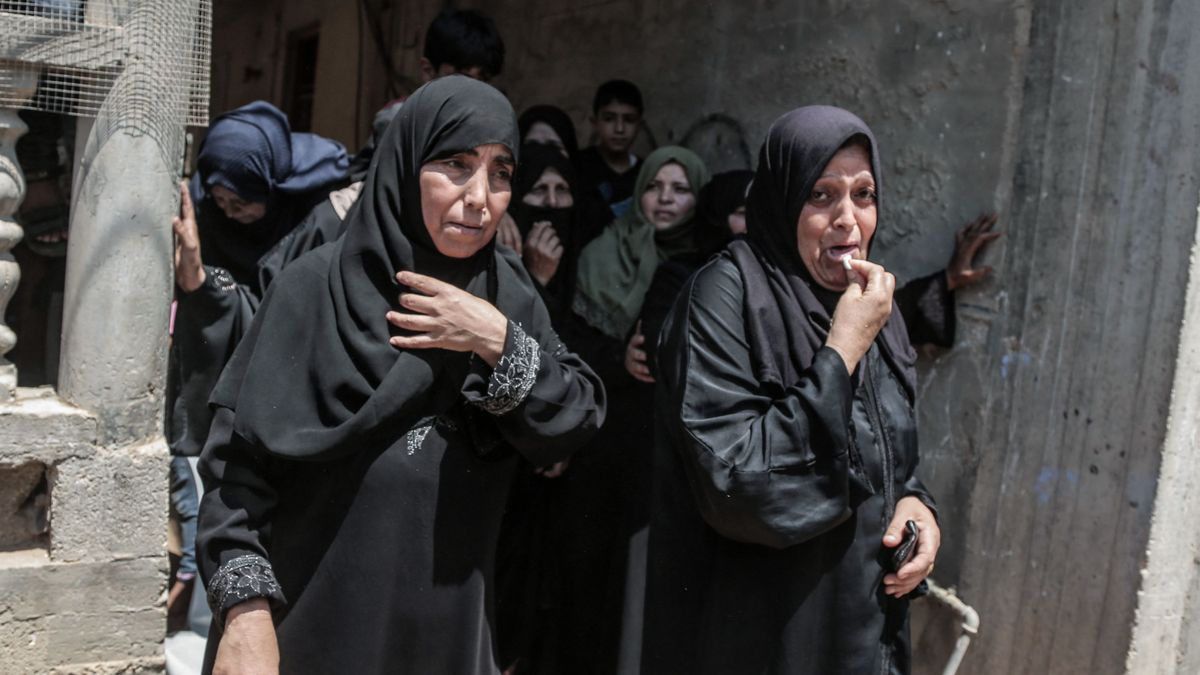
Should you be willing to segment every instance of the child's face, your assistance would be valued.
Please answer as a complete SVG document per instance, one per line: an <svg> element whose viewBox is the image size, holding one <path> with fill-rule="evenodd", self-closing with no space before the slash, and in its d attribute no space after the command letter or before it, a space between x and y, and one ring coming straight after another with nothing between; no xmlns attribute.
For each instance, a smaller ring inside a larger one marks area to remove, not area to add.
<svg viewBox="0 0 1200 675"><path fill-rule="evenodd" d="M624 103L614 101L600 107L595 113L592 120L598 140L598 145L604 150L612 154L627 153L632 146L640 129L641 115L634 106Z"/></svg>

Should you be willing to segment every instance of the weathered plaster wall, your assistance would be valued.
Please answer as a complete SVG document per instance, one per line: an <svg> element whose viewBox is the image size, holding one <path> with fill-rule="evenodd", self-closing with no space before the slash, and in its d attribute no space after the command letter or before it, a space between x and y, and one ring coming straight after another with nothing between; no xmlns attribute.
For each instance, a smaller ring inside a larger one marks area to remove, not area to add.
<svg viewBox="0 0 1200 675"><path fill-rule="evenodd" d="M832 103L857 111L874 127L884 152L884 214L875 255L903 278L931 272L946 263L957 226L982 211L997 210L1006 235L984 260L997 268L993 281L959 295L959 342L952 351L927 354L922 363L921 419L924 475L941 500L945 543L936 576L981 611L983 625L964 666L964 672L1121 673L1130 642L1166 430L1200 189L1200 79L1199 5L1181 0L1118 0L1033 3L1022 0L912 0L860 3L838 0L711 2L608 0L481 0L460 5L480 7L498 19L509 49L506 71L495 83L509 93L518 110L546 101L570 111L586 144L591 94L601 80L621 76L642 84L647 100L648 140L697 145L719 169L745 163L775 116L799 104ZM408 78L415 76L422 35L439 2L393 3L383 16L393 67ZM940 668L949 633L924 610L916 615L919 669ZM356 118L361 129L385 97L383 84L367 75ZM345 139L355 132L340 119L316 130ZM1187 570L1193 548L1182 547L1170 570ZM1184 647L1193 643L1194 620L1181 628ZM369 58L357 73L379 72L377 59ZM1173 617L1197 612L1181 602ZM1171 505L1158 505L1162 518L1171 519Z"/></svg>

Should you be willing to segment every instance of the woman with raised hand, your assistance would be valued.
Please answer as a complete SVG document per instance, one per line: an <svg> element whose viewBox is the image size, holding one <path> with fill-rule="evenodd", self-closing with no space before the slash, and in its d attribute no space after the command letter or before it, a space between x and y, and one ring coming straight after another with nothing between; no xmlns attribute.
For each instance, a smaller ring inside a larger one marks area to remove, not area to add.
<svg viewBox="0 0 1200 675"><path fill-rule="evenodd" d="M206 664L212 672L400 672L495 673L492 585L496 537L515 462L514 450L539 466L558 462L588 440L603 418L603 387L585 364L569 352L551 329L547 312L518 257L493 245L496 224L508 205L517 145L516 116L500 91L468 77L452 76L432 81L414 92L383 136L357 204L348 212L344 236L298 259L273 281L258 315L214 392L215 421L200 464L207 488L200 512L199 556L215 617Z"/></svg>
<svg viewBox="0 0 1200 675"><path fill-rule="evenodd" d="M914 355L892 298L894 278L867 257L882 214L879 148L869 128L855 115L837 108L818 106L796 109L777 120L769 130L747 201L747 238L735 241L691 279L663 328L658 363L656 475L641 672L752 673L909 673L908 598L933 568L941 537L932 500L915 474L919 456L916 436ZM918 534L906 539L910 521Z"/></svg>
<svg viewBox="0 0 1200 675"><path fill-rule="evenodd" d="M176 300L168 373L166 433L172 454L171 503L181 522L183 556L168 602L168 631L184 628L195 573L194 548L196 500L191 469L185 457L198 455L205 444L212 416L207 402L222 370L249 325L264 290L262 275L268 257L298 226L313 207L346 182L348 161L342 144L310 133L292 133L286 115L267 102L256 101L215 118L197 154L197 171L190 185L180 184L180 215L174 219Z"/></svg>

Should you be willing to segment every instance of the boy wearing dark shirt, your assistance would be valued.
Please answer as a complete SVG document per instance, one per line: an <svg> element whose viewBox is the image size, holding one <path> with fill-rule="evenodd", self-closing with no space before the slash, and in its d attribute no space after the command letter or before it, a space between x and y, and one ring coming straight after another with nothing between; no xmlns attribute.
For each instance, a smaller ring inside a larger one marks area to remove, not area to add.
<svg viewBox="0 0 1200 675"><path fill-rule="evenodd" d="M640 160L631 150L641 128L644 109L641 92L633 83L623 80L610 80L598 88L593 101L593 113L590 119L596 135L596 144L581 151L579 155L578 176L584 190L594 190L612 210L614 217L620 216L629 206Z"/></svg>

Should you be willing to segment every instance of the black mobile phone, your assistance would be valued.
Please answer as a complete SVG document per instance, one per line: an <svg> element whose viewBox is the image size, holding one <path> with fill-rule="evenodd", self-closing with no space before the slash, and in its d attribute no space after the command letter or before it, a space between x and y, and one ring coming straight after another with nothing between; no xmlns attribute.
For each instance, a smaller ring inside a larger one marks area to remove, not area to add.
<svg viewBox="0 0 1200 675"><path fill-rule="evenodd" d="M900 544L893 550L891 560L891 567L893 572L898 572L900 568L912 558L915 552L919 529L914 520L908 520L906 523L903 536Z"/></svg>

